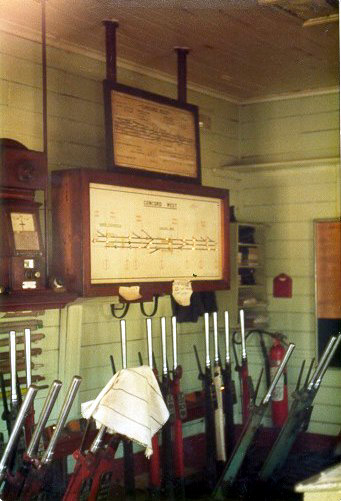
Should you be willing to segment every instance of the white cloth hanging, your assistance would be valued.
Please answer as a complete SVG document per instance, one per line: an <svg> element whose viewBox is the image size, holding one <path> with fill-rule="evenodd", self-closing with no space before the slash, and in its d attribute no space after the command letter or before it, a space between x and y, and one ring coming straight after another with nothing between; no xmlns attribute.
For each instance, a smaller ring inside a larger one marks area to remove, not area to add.
<svg viewBox="0 0 341 501"><path fill-rule="evenodd" d="M87 419L91 417L95 418L97 429L102 425L108 427L108 432L121 434L145 447L145 455L149 458L152 453L152 437L162 427L169 417L169 413L160 391L159 385L151 368L147 366L142 366L134 368L124 369L117 372L109 381L95 400L86 402L81 405L82 416Z"/></svg>

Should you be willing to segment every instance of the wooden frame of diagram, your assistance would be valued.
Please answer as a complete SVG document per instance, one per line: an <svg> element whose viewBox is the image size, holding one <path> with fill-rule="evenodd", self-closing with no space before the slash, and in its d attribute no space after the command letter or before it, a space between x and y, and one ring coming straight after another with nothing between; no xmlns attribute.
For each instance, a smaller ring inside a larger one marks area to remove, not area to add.
<svg viewBox="0 0 341 501"><path fill-rule="evenodd" d="M170 181L166 184L160 179L87 169L70 170L52 172L53 258L54 270L68 288L85 296L101 296L117 294L120 286L140 286L144 297L171 293L173 280L190 281L195 291L225 289L229 287L229 207L227 190Z"/></svg>
<svg viewBox="0 0 341 501"><path fill-rule="evenodd" d="M201 175L198 110L197 106L177 101L173 99L106 80L104 84L104 102L105 112L107 161L108 169L120 172L132 171L138 174L161 177L195 183L201 183Z"/></svg>

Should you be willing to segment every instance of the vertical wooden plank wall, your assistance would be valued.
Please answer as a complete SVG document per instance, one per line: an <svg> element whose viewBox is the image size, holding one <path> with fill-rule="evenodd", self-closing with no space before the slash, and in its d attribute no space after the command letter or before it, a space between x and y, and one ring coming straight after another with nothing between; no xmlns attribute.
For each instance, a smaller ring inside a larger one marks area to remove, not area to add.
<svg viewBox="0 0 341 501"><path fill-rule="evenodd" d="M77 167L105 168L104 121L102 93L102 80L105 76L105 62L80 55L48 47L47 53L48 67L48 128L49 170ZM110 310L110 302L90 300L61 311L49 311L38 317L43 320L46 337L41 343L44 353L34 361L45 364L39 372L46 376L47 384L57 377L64 380L66 388L72 374L79 374L83 377L78 404L95 397L111 376L109 355L114 354L117 368L121 367L119 321L112 318ZM42 150L41 59L41 45L1 32L0 60L0 137L8 137L18 140L31 149ZM235 182L218 170L228 157L234 162L238 156L238 106L223 99L189 90L188 101L199 105L201 113L205 116L204 125L200 130L201 137L202 175L204 184L230 189L231 203L235 204L234 195ZM183 387L186 392L200 388L192 345L196 343L204 361L202 320L197 323L179 326L179 362L184 366ZM137 351L146 356L145 322L138 305L132 305L127 317L128 353L129 364L138 364ZM172 97L177 95L176 83L149 77L136 71L119 68L118 80L122 83L135 86ZM170 299L162 297L154 324L155 348L157 362L160 367L160 340L159 321L160 315L171 316ZM197 433L203 429L202 422L185 425L185 435ZM47 391L42 391L38 398L37 407L38 412ZM71 417L79 416L79 406L74 405ZM0 421L0 431L4 431L5 425ZM0 322L6 320L0 312ZM51 419L55 419L56 409Z"/></svg>
<svg viewBox="0 0 341 501"><path fill-rule="evenodd" d="M267 245L268 286L270 307L270 328L283 331L298 345L289 380L292 387L301 358L315 355L312 219L320 217L335 217L339 200L337 184L340 180L338 166L322 161L311 167L303 168L299 161L289 169L231 173L220 168L227 163L275 162L287 160L338 156L338 94L330 94L239 106L213 95L189 89L188 100L199 105L204 124L200 130L203 184L230 189L231 204L237 206L238 219L270 223ZM103 61L53 48L48 48L48 107L49 169L80 167L105 168L102 86L105 70ZM43 314L45 340L40 343L45 353L35 361L46 364L40 372L45 374L48 382L67 373L62 358L67 350L77 353L75 372L79 372L84 378L80 393L80 401L93 398L110 377L109 354L113 353L120 363L120 351L118 321L112 318L108 304L83 303L74 320L67 319L79 332L65 332L65 312L54 310ZM41 45L1 32L0 115L0 136L19 140L31 149L42 149L41 80ZM333 396L340 385L338 371L331 371L327 376L314 413L311 430L326 433L338 433L341 422L341 408ZM203 357L202 319L196 324L180 325L179 360L185 368L183 386L186 393L200 388L192 347L196 343ZM133 70L119 67L119 82L176 97L176 85L163 79L153 78ZM127 328L129 342L128 355L132 363L137 363L137 352L146 353L144 321L137 305L133 305L127 317ZM282 270L294 278L294 297L288 301L271 298L272 278ZM251 373L256 377L262 364L258 345L256 339L250 343L250 357ZM171 314L169 298L162 298L157 316ZM155 318L154 329L156 355L159 364L159 318ZM220 291L217 295L221 317L228 300L228 294ZM185 435L202 431L202 422L186 425ZM38 402L38 408L44 395L43 391ZM5 425L0 422L0 432Z"/></svg>
<svg viewBox="0 0 341 501"><path fill-rule="evenodd" d="M300 363L303 358L311 359L316 353L313 220L319 218L332 218L340 215L338 205L339 179L339 164L322 158L339 157L339 93L329 94L246 105L241 107L241 150L242 160L248 163L268 163L268 168L253 169L241 174L240 213L242 219L268 223L266 253L267 283L271 328L287 334L290 340L296 343L296 348L289 372L289 382L292 389ZM311 431L335 434L339 432L341 420L341 405L339 399L335 398L341 387L340 370L330 369L325 378L323 386L318 395L310 427ZM293 298L281 299L272 297L272 283L274 276L283 272L293 277ZM278 167L271 162L293 161L289 167ZM303 161L310 158L321 158L308 167Z"/></svg>

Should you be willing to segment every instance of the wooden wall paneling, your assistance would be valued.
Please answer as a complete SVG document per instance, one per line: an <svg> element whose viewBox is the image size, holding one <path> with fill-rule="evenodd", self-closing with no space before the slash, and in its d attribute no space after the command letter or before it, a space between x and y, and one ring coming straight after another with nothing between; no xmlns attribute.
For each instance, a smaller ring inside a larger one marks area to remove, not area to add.
<svg viewBox="0 0 341 501"><path fill-rule="evenodd" d="M292 311L304 313L308 313L313 312L313 303L312 305L313 294L303 294L302 291L300 295L296 294L295 299L291 298L287 298L287 300L283 302L276 301L277 298L270 297L268 303L272 310L285 315L287 312Z"/></svg>
<svg viewBox="0 0 341 501"><path fill-rule="evenodd" d="M60 147L65 141L65 137L67 137L69 143L72 143L100 149L101 147L104 148L104 127L93 123L86 123L64 117L56 117L54 116L49 119L49 136L53 142L59 143Z"/></svg>
<svg viewBox="0 0 341 501"><path fill-rule="evenodd" d="M61 94L51 93L49 97L49 105L55 116L66 117L81 122L102 126L104 122L103 108L102 103L96 102L91 102L90 100L80 99L77 97Z"/></svg>
<svg viewBox="0 0 341 501"><path fill-rule="evenodd" d="M50 137L50 168L68 167L70 159L75 164L90 163L85 149L81 151L82 137L89 147L95 148L100 135L102 98L96 91L104 75L104 62L78 54L67 53L49 46L49 93L53 95L49 112L51 124ZM224 160L223 155L238 158L239 147L233 136L238 133L239 109L241 121L253 136L261 120L272 120L272 126L279 119L281 125L275 125L274 130L288 138L285 151L274 150L272 157L280 160L293 154L290 130L292 125L298 129L297 123L301 122L303 131L318 130L319 115L324 129L328 124L328 115L334 130L339 97L338 93L326 95L241 106L189 90L189 101L210 111L211 123L210 138L217 134L211 141L217 151L226 140L230 151L222 155L210 149L204 153L203 176L205 183L221 183L225 186L233 186L229 174L224 177L213 177L210 170ZM284 236L296 246L295 254L302 239L305 250L313 237L308 211L300 215L300 202L294 203L295 186L303 186L303 196L309 205L309 186L311 186L311 209L315 208L314 196L319 206L325 187L330 195L330 183L337 179L337 171L334 166L321 166L309 169L301 169L298 163L297 168L284 171L243 175L244 180L235 183L233 197L249 201L255 198L254 208L251 202L249 209L256 216L273 220L269 234L268 249L274 255ZM1 82L3 104L9 105L9 113L18 118L12 122L11 131L20 128L20 113L33 111L16 108L17 116L8 100L8 79L16 84L36 87L33 96L38 93L41 83L39 63L41 56L40 44L2 33L1 53L9 76ZM300 356L310 356L315 350L315 341L311 337L313 319L310 314L302 316L301 307L305 302L309 307L313 281L312 275L294 276L294 291L299 295L296 310L289 311L283 306L277 305L271 316L271 328L284 330L300 349ZM189 347L195 342L202 347L202 327L195 324L182 325L180 330L181 346L179 360L184 359L184 388L192 391L201 387L197 374L194 357ZM176 86L119 66L119 79L153 91L175 96ZM100 335L101 343L110 347L110 329L104 325L111 320L102 317L102 305L91 312L83 310L82 331L82 344L96 344L96 330L92 334L91 314L94 314L94 324L98 321L104 333ZM290 205L296 206L290 211L290 218L273 218L274 204L258 212L258 205L262 208L262 184L268 189L263 192L265 201L270 191L275 190L281 202L288 194ZM96 376L98 368L80 369L91 382L91 375L99 387L82 391L80 387L80 400L87 400L96 396L106 379L105 369ZM144 319L139 319L138 307L132 306L132 316L143 348L145 341L143 334ZM340 426L313 421L310 429L334 434L339 431ZM59 155L63 127L68 131L69 146ZM22 131L22 137L29 141L37 141L38 137L32 127L33 133ZM292 389L299 364L295 362L295 366L288 371ZM258 134L258 158L262 157L262 148L265 138ZM258 351L252 352L252 365L260 364ZM202 422L185 425L188 432L202 426ZM89 156L96 166L101 166L94 153ZM335 134L335 145L328 148L331 154L337 146L338 138ZM243 203L238 206L238 215L243 218ZM301 149L294 154L307 155L311 153ZM220 292L221 303L225 303L226 293ZM278 260L277 265L291 264ZM280 189L288 185L285 195ZM337 389L337 378L331 382ZM93 113L89 113L85 110L89 105ZM328 372L324 381L329 385ZM69 93L69 98L57 95ZM335 194L331 199L332 208L335 200ZM270 137L273 129L267 126ZM242 130L242 139L248 141ZM259 192L253 191L255 187L260 187ZM60 358L64 349L61 343ZM32 120L27 114L27 124ZM72 133L72 123L77 130ZM240 143L242 155L244 143ZM293 121L284 119L293 116ZM94 136L90 130L94 125ZM167 310L165 302L161 307ZM200 131L203 138L206 132ZM263 155L264 160L270 157ZM275 247L272 252L272 241ZM273 281L270 275L268 281ZM169 309L165 314L170 315Z"/></svg>
<svg viewBox="0 0 341 501"><path fill-rule="evenodd" d="M36 318L43 322L43 327L35 332L41 333L45 333L45 338L36 343L32 343L32 348L38 347L42 349L42 354L32 359L35 364L43 364L43 367L32 370L32 374L38 374L45 377L45 380L38 384L51 384L52 380L57 379L58 377L59 351L59 310L46 310L47 312L39 314ZM35 408L36 416L38 416L43 405L47 390L40 390L35 400ZM0 432L4 433L5 437L7 436L6 424L2 419L0 422ZM0 319L0 323L5 322L18 320L18 318L7 318L5 316ZM54 410L49 422L49 425L56 417L57 410ZM33 319L29 316L20 316L19 320ZM20 371L19 376L25 376L25 371ZM2 400L0 400L0 407L2 410ZM1 335L2 339L6 338L6 335Z"/></svg>
<svg viewBox="0 0 341 501"><path fill-rule="evenodd" d="M336 436L338 435L340 430L340 426L339 422L335 423L321 423L320 421L316 421L313 419L311 419L309 427L309 432L312 433L321 433L321 430L323 430L323 434L327 435Z"/></svg>
<svg viewBox="0 0 341 501"><path fill-rule="evenodd" d="M80 362L81 350L80 352L82 329L82 318L83 306L80 304L71 304L62 309L60 313L60 326L59 365L59 378L63 383L57 403L57 409L60 409L62 402L66 395L69 386L74 375L80 375ZM68 420L80 417L80 391L79 389L74 402Z"/></svg>
<svg viewBox="0 0 341 501"><path fill-rule="evenodd" d="M25 85L32 86L32 87L41 88L41 80L42 76L41 69L41 63L33 62L26 59L20 56L13 56L12 53L8 54L2 52L2 50L0 51L2 60L1 73L2 75L6 75L7 82L19 82ZM40 47L40 60L41 58L41 45ZM20 73L18 73L18 68L20 68ZM1 41L3 35L1 33Z"/></svg>
<svg viewBox="0 0 341 501"><path fill-rule="evenodd" d="M29 110L22 110L5 106L7 107L3 107L2 120L1 124L4 137L9 137L20 142L32 150L41 151L42 147L42 130L41 115L38 114Z"/></svg>
<svg viewBox="0 0 341 501"><path fill-rule="evenodd" d="M292 180L292 185L281 185L280 189L274 190L274 186L249 188L245 192L246 197L245 206L248 204L247 199L249 196L252 200L252 206L272 205L295 205L298 201L297 185L296 176L294 180ZM317 203L329 201L335 197L335 176L333 170L335 169L331 169L331 179L327 180L325 179L323 184L324 188L322 191L320 188L320 183L316 183L316 187L312 186L314 184L312 180L301 184L299 190L299 200L301 204L308 203Z"/></svg>
<svg viewBox="0 0 341 501"><path fill-rule="evenodd" d="M313 261L313 250L310 240L292 241L277 241L272 240L269 246L269 254L267 254L267 258L274 259L298 259L302 258L302 255L306 257L307 261Z"/></svg>
<svg viewBox="0 0 341 501"><path fill-rule="evenodd" d="M337 115L339 108L337 93L320 96L309 96L291 100L273 101L266 103L256 103L241 107L241 132L242 140L241 145L242 149L241 154L242 158L254 159L266 161L266 158L276 160L276 155L281 154L280 159L285 159L285 154L292 158L310 158L326 156L337 156L339 140Z"/></svg>
<svg viewBox="0 0 341 501"><path fill-rule="evenodd" d="M302 204L298 212L298 206L290 205L285 206L283 205L276 206L276 210L274 212L275 204L271 204L262 206L251 206L251 204L246 206L243 210L245 220L249 220L253 216L254 221L259 222L266 221L270 223L297 222L305 221L306 223L311 222L312 212L311 204ZM321 202L314 207L314 215L318 218L325 218L335 214L335 199L325 202Z"/></svg>
<svg viewBox="0 0 341 501"><path fill-rule="evenodd" d="M304 313L292 311L285 314L285 316L282 312L270 311L270 324L272 329L279 330L280 332L284 331L284 333L288 330L294 331L298 333L301 332L311 333L310 336L314 332L315 320L313 312L309 313Z"/></svg>
<svg viewBox="0 0 341 501"><path fill-rule="evenodd" d="M312 420L316 422L330 424L338 424L341 420L341 406L334 403L329 403L329 405L321 405L317 402L315 402L313 411L312 416ZM321 389L320 391L322 391L322 387ZM332 401L335 402L335 400Z"/></svg>

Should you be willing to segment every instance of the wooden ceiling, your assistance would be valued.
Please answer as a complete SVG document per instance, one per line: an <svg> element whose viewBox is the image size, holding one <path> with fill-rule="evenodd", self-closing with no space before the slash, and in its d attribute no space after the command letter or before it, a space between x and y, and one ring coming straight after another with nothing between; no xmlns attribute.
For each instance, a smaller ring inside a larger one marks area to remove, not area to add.
<svg viewBox="0 0 341 501"><path fill-rule="evenodd" d="M175 46L189 47L191 51L188 57L188 82L207 88L239 101L249 100L307 91L325 91L339 85L339 53L337 13L339 0L115 0L46 0L47 43L85 50L101 57L105 56L103 19L118 19L117 46L118 58L134 65L140 65L175 79L176 73L176 56L173 50ZM0 0L0 29L37 39L40 32L40 5L38 0ZM323 18L317 25L303 26L306 21L318 18Z"/></svg>

